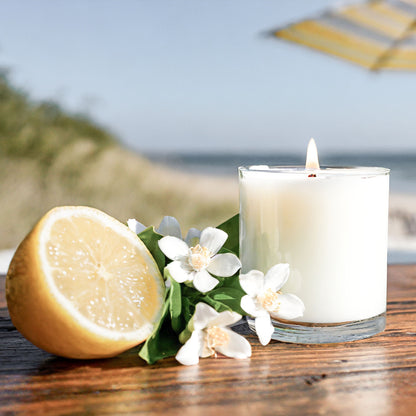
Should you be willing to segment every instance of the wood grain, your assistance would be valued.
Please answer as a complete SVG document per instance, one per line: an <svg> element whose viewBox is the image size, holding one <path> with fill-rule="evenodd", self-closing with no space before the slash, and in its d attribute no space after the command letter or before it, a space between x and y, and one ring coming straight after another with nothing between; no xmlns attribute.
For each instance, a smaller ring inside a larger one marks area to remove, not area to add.
<svg viewBox="0 0 416 416"><path fill-rule="evenodd" d="M140 414L159 415L219 415L233 413L243 415L336 415L412 415L416 413L416 357L416 266L390 266L389 274L387 328L383 333L369 339L349 343L308 346L274 342L263 348L252 335L247 335L253 347L253 357L248 360L235 360L222 357L201 360L198 366L186 367L178 365L174 359L168 359L149 367L137 357L137 348L112 359L87 361L67 360L53 356L34 347L17 332L8 316L4 295L4 277L0 278L0 414L61 415L87 414L96 415Z"/></svg>

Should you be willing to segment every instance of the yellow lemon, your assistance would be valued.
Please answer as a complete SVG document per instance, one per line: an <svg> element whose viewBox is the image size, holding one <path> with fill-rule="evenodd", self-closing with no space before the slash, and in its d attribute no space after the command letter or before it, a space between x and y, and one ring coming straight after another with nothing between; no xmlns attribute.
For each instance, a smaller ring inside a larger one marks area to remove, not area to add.
<svg viewBox="0 0 416 416"><path fill-rule="evenodd" d="M6 281L6 295L9 311L13 324L33 344L51 353L65 357L81 359L111 357L141 343L150 335L155 324L159 320L164 299L165 287L163 279L153 258L141 240L126 226L99 210L87 207L58 207L48 212L37 224L19 246L10 265Z"/></svg>

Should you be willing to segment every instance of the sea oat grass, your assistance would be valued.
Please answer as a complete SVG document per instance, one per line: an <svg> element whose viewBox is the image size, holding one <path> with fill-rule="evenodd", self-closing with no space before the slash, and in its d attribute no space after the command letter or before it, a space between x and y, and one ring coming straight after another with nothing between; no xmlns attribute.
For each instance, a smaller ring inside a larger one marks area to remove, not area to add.
<svg viewBox="0 0 416 416"><path fill-rule="evenodd" d="M180 173L155 165L139 155L124 149L111 134L83 115L69 115L56 104L51 102L37 103L29 99L25 93L13 87L8 80L7 74L4 70L0 76L0 249L16 246L40 217L51 208L61 205L88 205L98 208L123 221L133 217L148 225L159 223L163 215L172 215L177 217L184 229L191 226L202 227L222 222L238 210L236 181L229 179L224 180Z"/></svg>

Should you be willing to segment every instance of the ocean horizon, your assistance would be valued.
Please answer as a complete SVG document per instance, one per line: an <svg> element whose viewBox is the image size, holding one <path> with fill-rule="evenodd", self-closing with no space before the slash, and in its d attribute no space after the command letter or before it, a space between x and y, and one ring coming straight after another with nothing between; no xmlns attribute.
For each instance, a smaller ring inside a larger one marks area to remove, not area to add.
<svg viewBox="0 0 416 416"><path fill-rule="evenodd" d="M238 153L195 152L191 153L179 152L172 152L168 153L145 153L146 157L152 161L186 172L220 176L228 176L237 175L237 168L241 166L258 165L304 165L306 159L294 153L260 153L256 154ZM376 166L390 169L390 191L396 193L407 193L416 194L416 153L382 153L378 154L372 153L332 153L320 156L320 162L322 166Z"/></svg>

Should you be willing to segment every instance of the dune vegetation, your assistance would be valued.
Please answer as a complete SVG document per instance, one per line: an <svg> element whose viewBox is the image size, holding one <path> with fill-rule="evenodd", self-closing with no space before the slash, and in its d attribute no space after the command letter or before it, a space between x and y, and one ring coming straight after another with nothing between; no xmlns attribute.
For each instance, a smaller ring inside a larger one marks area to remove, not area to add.
<svg viewBox="0 0 416 416"><path fill-rule="evenodd" d="M173 215L180 221L184 232L191 226L199 228L218 224L238 211L238 192L235 180L226 178L221 179L187 174L153 164L143 157L124 148L115 137L92 120L82 115L70 115L54 102L35 102L24 92L11 85L5 70L0 75L0 249L15 247L24 237L39 218L51 208L61 205L88 205L102 210L123 222L130 218L135 218L148 225L158 225L163 215Z"/></svg>

